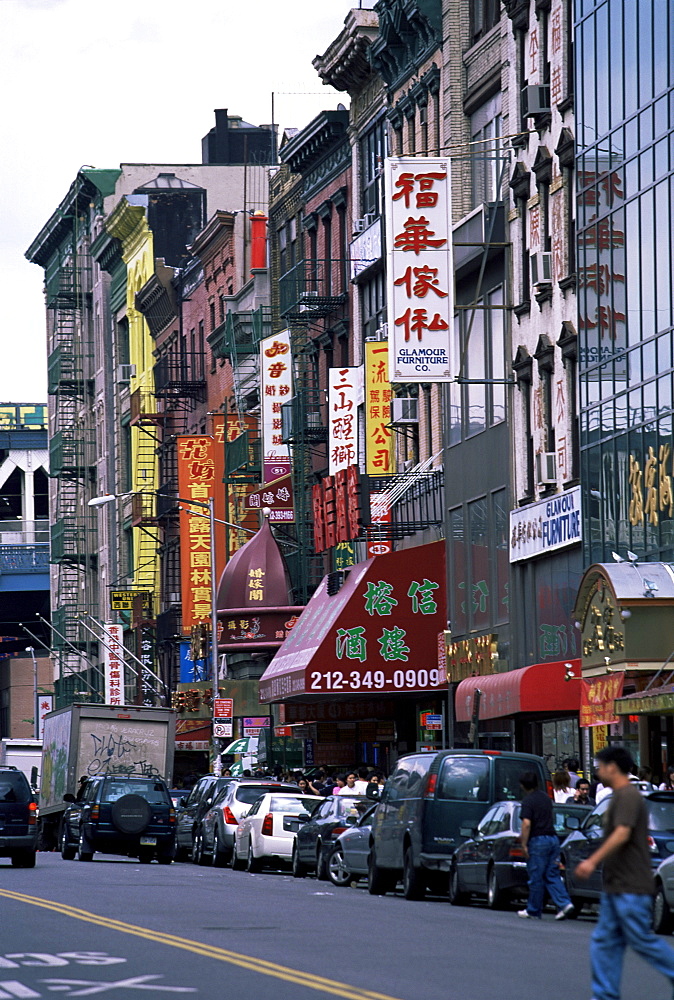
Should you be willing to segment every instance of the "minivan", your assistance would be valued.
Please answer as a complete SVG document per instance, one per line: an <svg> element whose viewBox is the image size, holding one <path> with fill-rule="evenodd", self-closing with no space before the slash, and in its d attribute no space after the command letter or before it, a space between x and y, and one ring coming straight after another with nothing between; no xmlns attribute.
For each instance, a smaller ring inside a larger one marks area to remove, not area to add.
<svg viewBox="0 0 674 1000"><path fill-rule="evenodd" d="M368 883L369 893L379 895L392 891L401 877L406 899L421 899L430 885L439 892L445 889L454 851L470 834L493 803L503 800L519 800L522 796L519 779L524 771L533 771L538 774L540 787L552 795L550 774L543 759L534 755L516 752L460 749L410 754L400 758L380 794L375 787L366 794L378 801L371 832Z"/></svg>
<svg viewBox="0 0 674 1000"><path fill-rule="evenodd" d="M37 805L29 783L24 774L14 766L1 766L0 771L0 857L10 856L13 867L30 868L35 866L37 842Z"/></svg>

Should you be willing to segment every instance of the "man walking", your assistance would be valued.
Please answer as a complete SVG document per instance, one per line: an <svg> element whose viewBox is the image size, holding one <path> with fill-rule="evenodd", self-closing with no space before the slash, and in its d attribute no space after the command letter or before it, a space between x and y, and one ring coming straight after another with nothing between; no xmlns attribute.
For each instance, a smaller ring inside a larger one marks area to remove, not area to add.
<svg viewBox="0 0 674 1000"><path fill-rule="evenodd" d="M523 773L519 779L524 795L521 811L521 843L526 858L529 884L529 896L526 908L517 912L520 918L541 919L546 888L558 911L554 919L560 920L570 915L574 909L561 878L559 867L560 844L554 828L552 801L538 786L538 775L532 771Z"/></svg>
<svg viewBox="0 0 674 1000"><path fill-rule="evenodd" d="M623 958L628 945L669 979L674 991L674 951L652 930L652 916L654 885L648 845L648 817L643 795L628 778L635 764L630 755L623 747L605 747L596 754L600 782L612 790L612 797L605 815L605 841L591 856L577 866L575 873L578 878L588 878L603 861L603 886L598 923L592 935L590 953L591 957L593 1000L619 1000Z"/></svg>

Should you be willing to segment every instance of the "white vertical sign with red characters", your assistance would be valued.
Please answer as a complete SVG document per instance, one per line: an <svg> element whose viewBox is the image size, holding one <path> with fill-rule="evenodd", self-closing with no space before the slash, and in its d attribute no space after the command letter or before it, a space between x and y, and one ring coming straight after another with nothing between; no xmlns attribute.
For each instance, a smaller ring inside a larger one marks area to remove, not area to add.
<svg viewBox="0 0 674 1000"><path fill-rule="evenodd" d="M105 704L112 705L124 705L125 701L124 682L124 663L122 654L123 648L123 625L107 624L103 626L104 660L105 698Z"/></svg>
<svg viewBox="0 0 674 1000"><path fill-rule="evenodd" d="M449 158L396 157L387 159L385 191L387 227L387 301L390 377L392 382L451 382L455 374L451 335L454 311L450 170Z"/></svg>
<svg viewBox="0 0 674 1000"><path fill-rule="evenodd" d="M265 469L269 463L275 463L280 468L290 471L290 457L289 446L282 441L282 404L290 402L292 395L292 364L290 338L290 332L287 330L261 341L260 350L260 364L262 427L262 434ZM286 473L280 471L269 477L274 479Z"/></svg>
<svg viewBox="0 0 674 1000"><path fill-rule="evenodd" d="M328 408L329 475L334 476L338 472L358 462L358 404L362 401L363 385L363 367L329 368L329 379Z"/></svg>

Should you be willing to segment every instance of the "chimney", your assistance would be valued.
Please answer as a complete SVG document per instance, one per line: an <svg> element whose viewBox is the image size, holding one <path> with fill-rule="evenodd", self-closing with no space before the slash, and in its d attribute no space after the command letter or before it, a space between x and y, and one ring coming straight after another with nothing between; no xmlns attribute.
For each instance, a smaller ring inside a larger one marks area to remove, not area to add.
<svg viewBox="0 0 674 1000"><path fill-rule="evenodd" d="M266 224L269 218L261 211L254 211L251 217L251 271L258 269L265 269L267 266L267 239Z"/></svg>

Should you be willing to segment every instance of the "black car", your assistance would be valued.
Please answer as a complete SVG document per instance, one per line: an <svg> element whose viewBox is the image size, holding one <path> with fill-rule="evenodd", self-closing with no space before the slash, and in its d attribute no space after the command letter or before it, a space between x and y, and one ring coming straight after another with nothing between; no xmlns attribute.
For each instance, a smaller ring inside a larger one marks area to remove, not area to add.
<svg viewBox="0 0 674 1000"><path fill-rule="evenodd" d="M0 856L11 858L11 862L14 867L31 868L35 866L37 843L37 805L28 781L23 772L12 766L1 766L0 771Z"/></svg>
<svg viewBox="0 0 674 1000"><path fill-rule="evenodd" d="M450 901L455 905L466 904L472 894L485 898L489 908L497 909L516 897L527 895L527 866L520 840L521 828L520 812L521 803L517 801L503 801L496 804L487 812L469 838L455 852L450 872L449 887ZM590 806L563 803L553 805L555 829L561 842L567 834L566 820L568 816L576 816L582 821L591 810Z"/></svg>
<svg viewBox="0 0 674 1000"><path fill-rule="evenodd" d="M185 793L177 814L176 829L176 860L183 861L193 859L195 837L200 830L201 822L220 790L233 780L231 777L219 777L213 774L209 774L201 777L189 793Z"/></svg>
<svg viewBox="0 0 674 1000"><path fill-rule="evenodd" d="M567 828L573 828L562 844L561 854L567 891L578 913L586 903L599 901L602 889L602 866L600 865L587 880L577 879L574 874L576 866L596 850L604 836L604 817L612 796L607 796L599 802L581 824L571 816L566 822ZM648 841L654 873L663 860L674 853L674 792L656 791L643 795L648 812Z"/></svg>
<svg viewBox="0 0 674 1000"><path fill-rule="evenodd" d="M310 870L314 870L319 880L329 880L329 859L336 838L347 829L357 823L361 815L373 804L363 796L337 795L329 795L303 823L302 816L297 817L298 827L293 846L292 859L292 873L297 878L304 877Z"/></svg>
<svg viewBox="0 0 674 1000"><path fill-rule="evenodd" d="M350 827L338 836L334 844L328 860L328 872L330 880L335 886L340 887L348 886L353 881L367 876L370 845L371 826L377 805L371 805L362 815L354 826Z"/></svg>
<svg viewBox="0 0 674 1000"><path fill-rule="evenodd" d="M500 801L521 799L520 775L527 770L538 774L539 787L551 790L550 774L542 758L527 753L471 750L447 750L438 752L420 752L399 758L381 793L368 789L368 797L377 798L380 804L374 817L369 858L368 890L372 894L383 894L394 889L401 878L406 899L421 899L430 885L438 892L446 889L453 854L465 839L461 829L474 828L493 804Z"/></svg>
<svg viewBox="0 0 674 1000"><path fill-rule="evenodd" d="M69 794L64 799L71 804L64 814L61 835L61 855L66 860L72 860L77 855L81 862L91 861L95 852L136 857L143 863L149 863L154 857L162 864L170 864L175 854L175 811L168 788L162 779L121 775L90 778L83 787L79 799Z"/></svg>

